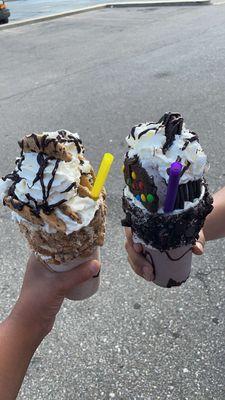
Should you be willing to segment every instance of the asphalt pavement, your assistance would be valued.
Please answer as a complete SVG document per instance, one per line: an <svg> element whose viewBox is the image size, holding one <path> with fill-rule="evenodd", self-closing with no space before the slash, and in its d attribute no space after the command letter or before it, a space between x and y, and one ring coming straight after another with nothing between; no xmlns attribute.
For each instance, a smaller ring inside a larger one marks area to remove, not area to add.
<svg viewBox="0 0 225 400"><path fill-rule="evenodd" d="M98 294L86 301L78 303L65 301L54 328L35 354L19 396L18 400L111 400L221 400L225 399L224 386L224 301L225 297L224 280L225 240L207 244L204 257L194 257L191 277L183 287L168 290L156 287L133 274L129 267L123 246L124 238L120 224L123 181L120 170L126 146L124 139L133 125L147 120L156 120L168 110L182 112L188 127L199 133L201 142L208 154L212 166L207 176L212 192L225 184L225 162L224 158L225 138L225 90L224 67L225 5L218 6L141 9L109 9L0 32L0 54L1 174L9 172L18 153L17 140L24 134L34 131L64 129L80 132L87 149L87 154L96 169L103 152L110 151L116 155L116 161L107 185L109 207L107 237L102 253L102 283ZM0 261L0 318L6 316L18 295L24 272L28 251L8 212L0 209Z"/></svg>

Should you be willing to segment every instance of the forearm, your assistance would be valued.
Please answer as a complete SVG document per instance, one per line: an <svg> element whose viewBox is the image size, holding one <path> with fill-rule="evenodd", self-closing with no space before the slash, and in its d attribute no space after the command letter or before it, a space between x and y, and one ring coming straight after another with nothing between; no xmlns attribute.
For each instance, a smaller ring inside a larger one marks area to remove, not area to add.
<svg viewBox="0 0 225 400"><path fill-rule="evenodd" d="M208 216L204 225L203 229L206 241L219 239L220 238L225 237L225 187L213 195L214 200L213 204L214 208L213 210Z"/></svg>
<svg viewBox="0 0 225 400"><path fill-rule="evenodd" d="M43 337L38 332L32 331L32 328L25 325L17 319L10 315L5 321L0 324L0 398L6 400L14 400L17 396L25 375L30 361L36 349L42 340Z"/></svg>

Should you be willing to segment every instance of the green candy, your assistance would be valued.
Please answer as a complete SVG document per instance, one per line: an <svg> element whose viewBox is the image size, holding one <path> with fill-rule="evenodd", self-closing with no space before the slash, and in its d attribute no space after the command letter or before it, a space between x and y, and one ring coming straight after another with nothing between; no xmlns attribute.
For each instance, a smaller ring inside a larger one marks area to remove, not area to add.
<svg viewBox="0 0 225 400"><path fill-rule="evenodd" d="M148 194L147 197L147 201L149 202L153 202L154 200L154 196L152 194Z"/></svg>

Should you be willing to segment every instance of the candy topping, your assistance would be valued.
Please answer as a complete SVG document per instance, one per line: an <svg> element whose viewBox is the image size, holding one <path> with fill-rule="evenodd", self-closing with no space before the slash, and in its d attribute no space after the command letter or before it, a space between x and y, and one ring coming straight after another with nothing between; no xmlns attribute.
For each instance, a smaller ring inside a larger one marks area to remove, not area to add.
<svg viewBox="0 0 225 400"><path fill-rule="evenodd" d="M146 202L146 198L145 194L141 194L141 200L144 202Z"/></svg>
<svg viewBox="0 0 225 400"><path fill-rule="evenodd" d="M152 194L148 194L147 197L147 201L150 202L154 201L154 196Z"/></svg>
<svg viewBox="0 0 225 400"><path fill-rule="evenodd" d="M144 188L144 184L141 180L138 185L139 185L140 190L143 190Z"/></svg>

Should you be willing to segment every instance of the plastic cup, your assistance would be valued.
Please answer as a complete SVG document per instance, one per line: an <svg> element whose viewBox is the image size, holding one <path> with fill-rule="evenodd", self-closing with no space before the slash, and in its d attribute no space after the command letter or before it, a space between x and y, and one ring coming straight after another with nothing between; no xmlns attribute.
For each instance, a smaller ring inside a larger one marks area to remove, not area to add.
<svg viewBox="0 0 225 400"><path fill-rule="evenodd" d="M150 245L145 245L141 239L135 234L133 234L133 239L134 243L138 243L142 245L143 249L143 254L153 267L155 278L153 283L161 287L168 288L175 286L179 286L187 280L189 276L191 271L192 259L192 245L183 246L165 251L160 251Z"/></svg>
<svg viewBox="0 0 225 400"><path fill-rule="evenodd" d="M166 288L170 288L174 286L179 286L187 280L189 276L191 271L192 255L192 245L184 246L174 249L161 252L154 248L147 246L143 246L144 250L144 254L147 260L152 264L154 271L155 278L153 283L159 286Z"/></svg>
<svg viewBox="0 0 225 400"><path fill-rule="evenodd" d="M100 272L97 276L92 278L85 282L78 285L71 290L66 297L71 300L77 301L86 299L90 297L95 294L98 290L100 283ZM88 261L93 260L98 260L100 263L100 249L98 246L91 255L85 258L82 257L71 260L65 263L56 265L57 264L48 264L48 266L52 271L60 273L69 271Z"/></svg>

